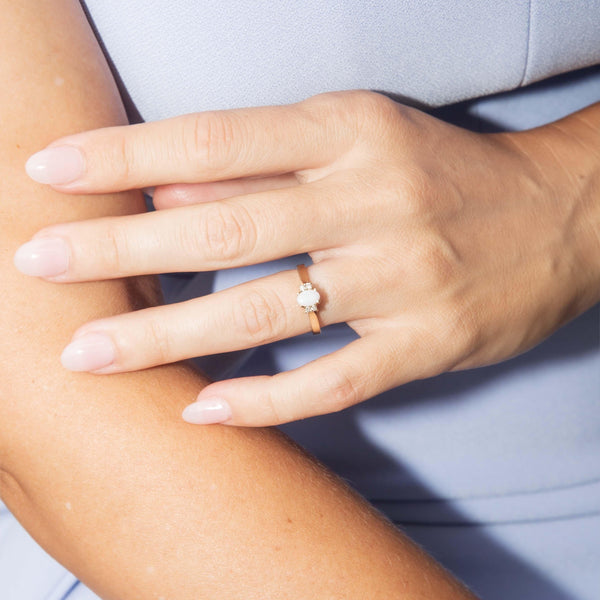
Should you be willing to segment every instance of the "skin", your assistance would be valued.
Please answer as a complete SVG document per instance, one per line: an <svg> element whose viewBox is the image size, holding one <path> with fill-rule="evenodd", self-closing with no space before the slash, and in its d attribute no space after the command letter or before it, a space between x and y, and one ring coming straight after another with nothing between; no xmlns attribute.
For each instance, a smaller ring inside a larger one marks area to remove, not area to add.
<svg viewBox="0 0 600 600"><path fill-rule="evenodd" d="M293 105L195 114L149 124L87 132L55 141L50 148L69 148L83 157L81 174L53 186L64 193L113 191L154 185L157 213L58 226L41 230L36 239L61 239L68 253L68 267L44 275L58 283L171 271L203 271L251 264L304 252L311 254L310 280L325 295L318 314L322 325L346 321L361 337L344 348L295 370L270 377L255 377L216 382L204 388L184 416L194 422L254 426L277 424L342 409L409 381L503 361L530 348L600 300L600 103L558 122L526 132L485 135L461 130L378 94L360 91L324 94ZM188 302L94 321L73 332L75 345L103 338L113 351L99 362L90 350L86 369L97 374L120 373L191 357L245 348L308 332L309 321L293 300L299 281L296 271L287 271Z"/></svg>
<svg viewBox="0 0 600 600"><path fill-rule="evenodd" d="M99 197L65 196L30 181L22 170L26 157L55 138L85 129L126 123L125 116L111 76L76 1L0 0L0 74L5 92L0 97L3 133L0 139L0 267L3 277L0 318L0 381L0 496L28 531L50 553L106 600L302 598L467 599L475 597L340 481L274 430L190 426L179 419L180 410L207 381L184 365L172 365L106 378L61 369L57 356L73 330L88 321L158 304L160 297L152 277L60 286L19 274L12 264L13 252L37 230L53 224L112 215L127 215L144 209L140 193L108 194Z"/></svg>

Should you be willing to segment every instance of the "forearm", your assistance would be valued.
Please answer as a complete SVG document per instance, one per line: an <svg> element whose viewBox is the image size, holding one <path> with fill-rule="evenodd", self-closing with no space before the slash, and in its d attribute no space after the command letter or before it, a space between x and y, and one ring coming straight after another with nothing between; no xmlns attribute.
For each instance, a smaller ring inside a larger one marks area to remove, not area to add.
<svg viewBox="0 0 600 600"><path fill-rule="evenodd" d="M22 276L12 266L12 253L36 231L48 224L144 209L139 194L67 198L28 181L22 169L26 157L57 137L76 131L124 122L123 112L114 86L76 3L69 1L0 0L0 71L5 91L0 98L3 134L0 140L0 268L4 278L1 295L0 332L4 341L0 351L0 437L1 495L15 514L44 547L106 599L169 598L360 598L469 597L451 578L343 486L274 431L219 427L197 428L181 422L180 409L194 397L204 380L186 368L178 365L104 378L62 370L58 356L77 326L92 319L129 310L157 300L146 279L60 286Z"/></svg>

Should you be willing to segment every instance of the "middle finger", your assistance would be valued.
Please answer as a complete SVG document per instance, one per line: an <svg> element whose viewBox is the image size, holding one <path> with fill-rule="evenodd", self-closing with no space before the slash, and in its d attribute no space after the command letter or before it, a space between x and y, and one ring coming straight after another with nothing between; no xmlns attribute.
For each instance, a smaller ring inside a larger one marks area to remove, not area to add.
<svg viewBox="0 0 600 600"><path fill-rule="evenodd" d="M331 185L326 179L292 188L257 193L219 201L129 216L112 217L53 226L42 231L16 252L15 263L19 269L29 275L44 277L55 282L88 281L167 272L207 271L255 264L291 255L335 247L352 239L362 216L359 201L349 210L348 196L342 186Z"/></svg>

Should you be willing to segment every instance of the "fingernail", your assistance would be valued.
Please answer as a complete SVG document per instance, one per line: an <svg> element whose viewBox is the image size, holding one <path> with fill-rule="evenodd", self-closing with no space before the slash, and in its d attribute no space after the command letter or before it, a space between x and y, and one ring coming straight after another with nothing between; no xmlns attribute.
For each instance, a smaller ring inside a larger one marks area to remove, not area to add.
<svg viewBox="0 0 600 600"><path fill-rule="evenodd" d="M39 277L50 277L57 276L66 272L69 266L69 248L66 242L61 238L41 238L30 241L19 247L14 256L13 262L16 268L23 273L27 275Z"/></svg>
<svg viewBox="0 0 600 600"><path fill-rule="evenodd" d="M231 418L232 414L229 404L224 400L220 398L209 398L211 399L201 400L187 406L183 411L182 416L185 421L195 424L213 424L225 422Z"/></svg>
<svg viewBox="0 0 600 600"><path fill-rule="evenodd" d="M73 146L59 146L45 149L31 156L26 163L26 171L30 178L39 183L57 185L70 183L78 179L84 174L85 166L84 158L80 150Z"/></svg>
<svg viewBox="0 0 600 600"><path fill-rule="evenodd" d="M110 337L104 334L96 333L89 333L75 340L65 348L61 356L62 365L68 370L82 372L99 370L112 364L115 358L115 350L114 345Z"/></svg>

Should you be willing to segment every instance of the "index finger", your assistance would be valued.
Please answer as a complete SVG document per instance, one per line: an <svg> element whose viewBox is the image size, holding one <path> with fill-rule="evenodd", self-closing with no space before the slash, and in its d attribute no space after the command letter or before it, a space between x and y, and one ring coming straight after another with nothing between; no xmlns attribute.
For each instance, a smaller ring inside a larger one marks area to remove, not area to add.
<svg viewBox="0 0 600 600"><path fill-rule="evenodd" d="M105 193L172 183L190 183L222 180L259 175L291 172L325 165L348 149L353 139L351 127L341 127L330 118L338 94L324 94L296 104L196 113L154 122L95 130L66 137L54 142L47 148L31 157L27 164L27 172L34 180L51 185L59 191L77 193Z"/></svg>

